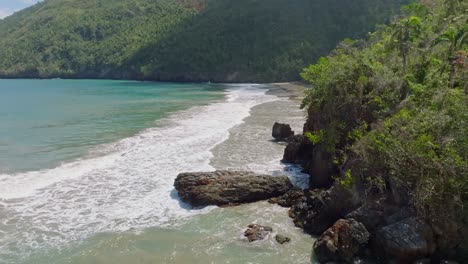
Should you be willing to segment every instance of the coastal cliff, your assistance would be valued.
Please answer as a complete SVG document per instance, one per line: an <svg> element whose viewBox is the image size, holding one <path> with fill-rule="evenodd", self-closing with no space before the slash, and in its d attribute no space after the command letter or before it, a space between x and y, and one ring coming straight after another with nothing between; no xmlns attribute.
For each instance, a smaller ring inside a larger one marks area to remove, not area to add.
<svg viewBox="0 0 468 264"><path fill-rule="evenodd" d="M384 263L441 263L448 259L455 259L464 264L467 260L467 227L468 183L466 143L468 68L466 3L454 1L429 1L423 4L414 4L404 8L405 15L396 19L392 24L373 33L368 41L344 41L329 55L303 71L302 78L315 86L307 90L302 106L307 109L308 115L303 134L295 136L286 147L284 161L301 165L310 176L310 186L302 199L291 207L290 214L296 225L319 238L314 245L315 254L322 263L333 261L351 262L355 257L371 258Z"/></svg>

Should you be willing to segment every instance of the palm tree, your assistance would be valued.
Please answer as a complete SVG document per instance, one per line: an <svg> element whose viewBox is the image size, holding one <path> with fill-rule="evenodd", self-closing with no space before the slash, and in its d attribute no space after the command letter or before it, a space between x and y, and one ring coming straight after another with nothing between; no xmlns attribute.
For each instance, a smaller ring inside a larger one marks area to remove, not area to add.
<svg viewBox="0 0 468 264"><path fill-rule="evenodd" d="M421 27L421 19L416 16L411 16L411 17L403 19L392 25L393 32L392 37L392 42L399 51L403 61L403 71L405 74L407 68L408 60L408 55L410 51L412 43L415 37L419 34Z"/></svg>
<svg viewBox="0 0 468 264"><path fill-rule="evenodd" d="M447 58L451 68L450 70L449 85L450 89L454 87L456 72L458 56L456 56L457 52L462 49L462 47L468 39L468 25L464 24L458 28L454 26L449 26L447 30L439 36L435 41L435 45L436 45L442 42L449 42L448 54Z"/></svg>

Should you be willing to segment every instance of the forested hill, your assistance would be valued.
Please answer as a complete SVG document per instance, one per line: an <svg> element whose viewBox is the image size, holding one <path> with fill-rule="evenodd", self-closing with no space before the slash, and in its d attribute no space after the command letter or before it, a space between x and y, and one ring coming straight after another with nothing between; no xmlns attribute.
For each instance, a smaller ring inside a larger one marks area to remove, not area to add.
<svg viewBox="0 0 468 264"><path fill-rule="evenodd" d="M355 38L363 36L378 23L384 23L397 12L404 0L164 0L46 0L0 21L0 77L7 78L25 77L98 78L137 79L176 81L261 82L297 80L300 70L331 50L341 39L348 37Z"/></svg>

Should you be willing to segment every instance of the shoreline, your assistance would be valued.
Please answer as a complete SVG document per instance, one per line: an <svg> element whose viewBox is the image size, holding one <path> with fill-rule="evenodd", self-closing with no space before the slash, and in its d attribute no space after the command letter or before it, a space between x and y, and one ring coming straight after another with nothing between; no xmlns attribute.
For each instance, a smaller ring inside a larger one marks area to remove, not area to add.
<svg viewBox="0 0 468 264"><path fill-rule="evenodd" d="M312 86L299 82L282 82L278 83L269 83L272 87L270 93L279 97L287 97L292 100L297 100L301 101L303 100L306 89L310 88Z"/></svg>
<svg viewBox="0 0 468 264"><path fill-rule="evenodd" d="M301 111L295 108L299 103L285 99L280 99L267 94L272 87L265 85L258 86L253 85L257 88L232 93L235 101L229 100L229 97L205 106L200 106L179 112L171 117L181 116L187 126L193 127L194 131L199 130L206 131L186 143L188 129L177 129L177 124L181 125L180 121L174 122L172 127L149 129L138 137L127 138L119 142L118 147L132 146L132 151L128 151L122 156L119 152L112 155L83 160L66 166L59 167L54 170L41 171L38 181L41 177L67 175L67 178L56 181L51 185L35 187L34 184L30 186L32 195L21 198L23 203L41 208L43 214L47 217L49 222L60 224L63 232L66 236L79 238L78 240L62 241L69 247L81 250L81 242L86 243L101 239L102 232L110 234L112 241L122 234L121 232L127 230L126 219L114 214L114 211L101 210L98 208L106 208L106 204L128 209L136 218L128 220L132 225L130 230L143 230L148 227L154 230L159 234L169 232L162 227L174 225L175 221L167 223L165 219L182 219L186 216L198 215L194 219L207 217L211 219L217 215L206 215L206 211L197 212L180 205L178 201L174 199L173 191L169 191L161 197L158 193L172 187L173 181L170 175L160 179L154 171L139 171L143 168L159 168L164 169L164 164L168 165L180 162L172 160L163 161L160 157L170 158L180 156L180 150L189 150L192 146L200 148L200 140L214 141L212 136L206 137L206 133L214 133L213 130L219 127L216 123L212 124L213 120L231 126L228 133L216 136L217 138L231 140L237 136L230 146L225 140L206 151L195 153L188 153L182 163L178 166L182 171L191 170L198 171L217 167L209 157L219 157L221 161L235 165L239 165L243 168L275 170L283 170L282 165L278 162L285 146L269 141L272 120L282 116L292 118L290 111ZM72 220L77 224L69 230L69 225L72 221L66 218L79 208L85 208L84 203L92 204L96 199L105 204L80 217L80 221ZM81 232L73 233L73 228L84 226L89 226L87 223L94 213L100 213L107 223L116 223L109 229L102 221L102 225L93 228L85 233ZM242 234L243 230L234 228L230 231L236 235L225 239L219 258L230 253L229 243L234 239L238 246L245 249L251 249L251 245L246 244L237 237L237 233ZM261 221L261 211L268 208L275 211L283 209L267 205L253 204L255 205L239 208L233 220L237 219L236 215L247 211L260 213L257 221ZM295 228L285 212L280 221L272 224L281 226L285 225L286 230L296 230L297 238L303 239L302 231ZM180 140L180 147L176 148L172 154L163 149L162 141L177 143L176 135ZM67 206L61 210L67 212L60 217L49 213L51 208L54 204ZM101 195L96 186L105 186L116 200L109 200ZM69 196L64 190L80 190L80 194L74 194L74 203L65 202ZM241 120L234 117L235 125L225 118L232 114L241 114L246 116ZM177 241L183 234L184 230L179 232L176 228L175 234L168 237L169 241ZM138 201L142 199L150 203L152 213L146 211ZM262 248L264 258L271 258L271 248ZM310 251L306 248L292 248L283 250L293 250L299 252ZM198 110L203 109L211 109L201 118ZM21 215L15 213L7 216L14 221ZM236 211L220 209L220 211L230 215ZM31 213L29 223L35 223L35 214ZM40 251L32 251L30 256L33 258L37 257ZM209 153L214 149L220 149L220 155ZM133 194L122 199L121 192ZM194 119L184 115L188 113L199 117ZM159 136L167 133L163 140L158 140ZM66 169L73 168L74 173L70 174ZM17 233L10 233L8 238L13 238ZM150 191L151 199L144 199ZM198 225L189 227L198 231ZM248 213L251 218L255 218L256 214ZM239 139L243 144L243 148L239 148ZM42 246L47 247L50 242L44 242ZM297 118L303 118L303 114L297 114ZM29 183L28 174L23 177ZM298 119L298 125L302 125L303 121ZM232 149L232 145L238 147L237 151ZM179 241L182 245L190 241ZM190 162L199 164L191 167ZM55 241L51 240L49 245L54 245ZM259 154L260 149L264 150L264 154ZM23 240L18 236L18 244ZM228 222L225 227L232 228ZM171 134L175 141L168 138ZM246 126L252 130L245 131ZM176 213L172 208L178 208ZM41 228L41 222L36 224ZM252 140L251 136L258 136ZM158 151L165 154L158 155ZM235 151L239 155L232 155ZM55 197L53 201L48 197ZM205 160L200 164L200 159ZM138 254L136 251L130 254ZM9 255L13 258L17 255ZM224 221L220 220L222 226ZM227 150L223 150L223 145ZM197 238L203 242L202 238ZM162 166L158 167L159 162ZM48 259L43 262L47 263Z"/></svg>

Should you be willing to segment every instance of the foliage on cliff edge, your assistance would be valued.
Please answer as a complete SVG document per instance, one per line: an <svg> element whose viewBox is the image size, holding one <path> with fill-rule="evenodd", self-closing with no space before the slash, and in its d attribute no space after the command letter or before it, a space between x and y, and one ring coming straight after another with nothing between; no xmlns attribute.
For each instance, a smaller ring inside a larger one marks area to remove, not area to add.
<svg viewBox="0 0 468 264"><path fill-rule="evenodd" d="M314 87L308 90L302 106L308 109L308 119L305 129L312 134L321 133L322 148L333 155L333 164L341 170L343 179L347 174L366 184L366 192L393 193L395 202L414 206L420 215L433 222L456 221L466 228L468 199L468 96L468 2L455 0L433 0L407 6L403 8L404 15L395 19L391 25L381 27L369 37L368 41L345 40L327 57L322 58L315 64L303 70L302 76L305 81L312 83Z"/></svg>

